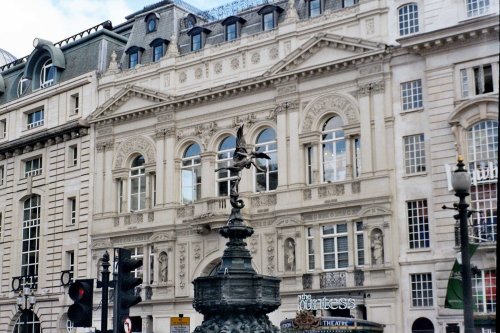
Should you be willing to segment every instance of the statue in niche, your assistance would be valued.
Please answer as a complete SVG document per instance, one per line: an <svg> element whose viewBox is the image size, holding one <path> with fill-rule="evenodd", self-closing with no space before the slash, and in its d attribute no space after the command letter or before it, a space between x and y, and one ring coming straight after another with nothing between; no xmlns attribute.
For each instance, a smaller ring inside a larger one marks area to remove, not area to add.
<svg viewBox="0 0 500 333"><path fill-rule="evenodd" d="M384 261L383 237L382 231L379 229L374 229L371 234L371 244L372 260L372 264L375 265L382 265Z"/></svg>
<svg viewBox="0 0 500 333"><path fill-rule="evenodd" d="M289 238L285 240L285 252L284 250L285 256L285 270L288 271L294 271L295 269L295 242L293 239Z"/></svg>
<svg viewBox="0 0 500 333"><path fill-rule="evenodd" d="M160 276L160 282L164 282L163 283L167 282L168 278L168 255L164 252L160 252L159 259L158 258L160 271L159 270Z"/></svg>

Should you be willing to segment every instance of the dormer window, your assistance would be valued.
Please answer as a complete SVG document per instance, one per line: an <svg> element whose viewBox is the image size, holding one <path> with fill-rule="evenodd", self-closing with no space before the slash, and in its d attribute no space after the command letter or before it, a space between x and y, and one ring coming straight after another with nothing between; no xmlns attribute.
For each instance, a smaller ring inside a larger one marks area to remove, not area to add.
<svg viewBox="0 0 500 333"><path fill-rule="evenodd" d="M40 74L40 88L44 88L52 85L54 81L56 69L53 65L51 59L48 59L42 66Z"/></svg>
<svg viewBox="0 0 500 333"><path fill-rule="evenodd" d="M319 16L322 12L322 7L321 0L309 0L308 3L308 11L309 17L314 17Z"/></svg>
<svg viewBox="0 0 500 333"><path fill-rule="evenodd" d="M145 17L146 27L146 33L151 33L157 31L158 22L160 17L159 18L159 14L155 13L151 13Z"/></svg>
<svg viewBox="0 0 500 333"><path fill-rule="evenodd" d="M18 82L17 91L17 96L20 97L27 91L29 84L30 80L27 79L23 77L21 77Z"/></svg>
<svg viewBox="0 0 500 333"><path fill-rule="evenodd" d="M192 14L190 12L184 19L184 25L187 29L191 29L196 26L197 21L196 17Z"/></svg>
<svg viewBox="0 0 500 333"><path fill-rule="evenodd" d="M203 48L204 45L206 40L206 36L211 32L211 30L201 27L194 27L187 33L191 38L191 51L197 51Z"/></svg>
<svg viewBox="0 0 500 333"><path fill-rule="evenodd" d="M131 69L136 67L141 61L141 56L144 49L139 47L134 46L132 47L131 47L125 52L128 56L128 67Z"/></svg>
<svg viewBox="0 0 500 333"><path fill-rule="evenodd" d="M277 26L279 14L284 11L283 10L282 8L274 5L267 5L263 7L257 12L262 18L262 30L265 31L271 30L275 28Z"/></svg>
<svg viewBox="0 0 500 333"><path fill-rule="evenodd" d="M165 53L165 51L169 42L169 41L165 39L158 38L154 40L149 44L151 46L152 50L152 61L154 62L158 61L162 58Z"/></svg>
<svg viewBox="0 0 500 333"><path fill-rule="evenodd" d="M227 41L231 41L236 39L240 36L241 32L241 26L247 21L242 18L237 16L230 16L221 22L221 23L225 28L225 40Z"/></svg>

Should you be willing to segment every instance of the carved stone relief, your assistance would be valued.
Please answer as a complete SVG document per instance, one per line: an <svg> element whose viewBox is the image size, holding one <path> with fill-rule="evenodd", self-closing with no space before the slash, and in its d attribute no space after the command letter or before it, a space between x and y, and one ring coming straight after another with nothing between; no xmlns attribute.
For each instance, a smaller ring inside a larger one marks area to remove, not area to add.
<svg viewBox="0 0 500 333"><path fill-rule="evenodd" d="M270 194L272 195L263 195L252 198L251 203L252 201L252 206L255 207L269 206L276 205L277 201L277 198L275 194Z"/></svg>
<svg viewBox="0 0 500 333"><path fill-rule="evenodd" d="M329 185L318 188L318 197L321 198L344 195L345 193L345 189L343 184L336 184L334 185Z"/></svg>
<svg viewBox="0 0 500 333"><path fill-rule="evenodd" d="M267 250L267 272L269 275L273 275L275 270L274 255L275 257L275 243L274 234L268 234L267 236L266 234Z"/></svg>
<svg viewBox="0 0 500 333"><path fill-rule="evenodd" d="M279 51L277 47L273 47L269 49L269 58L273 60L277 59L279 55Z"/></svg>
<svg viewBox="0 0 500 333"><path fill-rule="evenodd" d="M306 111L306 116L303 121L302 132L307 132L311 131L311 127L314 120L317 119L327 112L334 112L338 114L346 120L347 120L347 125L359 123L359 113L356 106L347 98L341 95L334 94L323 96L313 101L311 106Z"/></svg>
<svg viewBox="0 0 500 333"><path fill-rule="evenodd" d="M239 69L240 65L239 60L238 58L234 58L230 61L231 67L232 70L236 70Z"/></svg>
<svg viewBox="0 0 500 333"><path fill-rule="evenodd" d="M181 83L185 83L187 79L187 75L186 72L183 71L179 73L179 82Z"/></svg>
<svg viewBox="0 0 500 333"><path fill-rule="evenodd" d="M215 74L220 74L222 71L222 64L220 62L216 62L214 65L214 70Z"/></svg>
<svg viewBox="0 0 500 333"><path fill-rule="evenodd" d="M382 265L384 261L384 251L383 238L383 234L381 230L377 228L376 228L372 230L370 239L371 243L372 265Z"/></svg>
<svg viewBox="0 0 500 333"><path fill-rule="evenodd" d="M252 64L258 64L260 61L260 53L256 52L254 52L251 56L251 60Z"/></svg>
<svg viewBox="0 0 500 333"><path fill-rule="evenodd" d="M296 263L295 248L296 250L295 244L295 240L291 238L287 238L285 241L284 246L284 257L285 271L290 272L291 272L295 271Z"/></svg>
<svg viewBox="0 0 500 333"><path fill-rule="evenodd" d="M185 279L186 277L186 244L180 244L179 247L179 276L178 274L179 280L179 288L184 289L186 285Z"/></svg>
<svg viewBox="0 0 500 333"><path fill-rule="evenodd" d="M115 159L114 168L116 169L125 167L123 164L124 160L129 157L132 153L137 152L142 154L146 159L146 163L151 163L156 161L156 152L153 143L149 140L142 136L135 136L121 143L117 151Z"/></svg>
<svg viewBox="0 0 500 333"><path fill-rule="evenodd" d="M158 258L159 266L159 279L161 283L166 283L168 280L168 254L164 251L163 251L159 254Z"/></svg>

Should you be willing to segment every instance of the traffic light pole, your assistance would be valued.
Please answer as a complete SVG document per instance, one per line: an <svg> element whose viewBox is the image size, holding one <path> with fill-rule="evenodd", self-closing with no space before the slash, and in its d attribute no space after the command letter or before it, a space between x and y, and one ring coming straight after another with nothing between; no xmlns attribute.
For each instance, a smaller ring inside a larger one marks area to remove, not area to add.
<svg viewBox="0 0 500 333"><path fill-rule="evenodd" d="M110 274L109 269L110 264L109 261L109 254L107 250L103 256L102 265L103 269L102 272L102 301L101 324L101 332L107 333L108 315L108 301L109 295L108 297L109 277Z"/></svg>

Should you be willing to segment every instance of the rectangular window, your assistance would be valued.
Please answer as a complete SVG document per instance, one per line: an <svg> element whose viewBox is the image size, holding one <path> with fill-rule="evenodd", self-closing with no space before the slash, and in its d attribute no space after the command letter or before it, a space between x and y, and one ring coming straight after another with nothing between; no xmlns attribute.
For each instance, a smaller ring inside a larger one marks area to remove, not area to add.
<svg viewBox="0 0 500 333"><path fill-rule="evenodd" d="M313 182L313 172L312 167L313 153L313 149L310 145L308 148L307 146L307 170L308 184L312 184Z"/></svg>
<svg viewBox="0 0 500 333"><path fill-rule="evenodd" d="M7 121L6 119L2 119L1 121L0 119L0 139L6 138L7 134Z"/></svg>
<svg viewBox="0 0 500 333"><path fill-rule="evenodd" d="M419 109L423 107L422 91L422 87L421 80L419 79L417 80L401 83L402 103L403 111L406 111L415 109Z"/></svg>
<svg viewBox="0 0 500 333"><path fill-rule="evenodd" d="M37 110L27 114L27 128L29 129L41 126L44 124L44 108Z"/></svg>
<svg viewBox="0 0 500 333"><path fill-rule="evenodd" d="M404 137L405 166L405 170L406 174L411 174L418 173L426 171L424 134L419 134L415 135L409 136Z"/></svg>
<svg viewBox="0 0 500 333"><path fill-rule="evenodd" d="M163 55L163 45L157 45L153 47L153 62L159 61Z"/></svg>
<svg viewBox="0 0 500 333"><path fill-rule="evenodd" d="M123 203L123 197L124 191L123 184L123 180L119 179L118 182L118 212L121 213L123 212L123 207L122 209Z"/></svg>
<svg viewBox="0 0 500 333"><path fill-rule="evenodd" d="M357 260L357 266L362 266L365 264L364 243L363 226L363 222L360 221L355 223L355 229Z"/></svg>
<svg viewBox="0 0 500 333"><path fill-rule="evenodd" d="M202 47L202 38L201 33L197 33L199 34L192 35L191 40L191 50L194 51L200 50Z"/></svg>
<svg viewBox="0 0 500 333"><path fill-rule="evenodd" d="M66 254L66 260L67 270L74 272L75 259L74 256L74 251L67 251Z"/></svg>
<svg viewBox="0 0 500 333"><path fill-rule="evenodd" d="M427 200L418 200L414 201L407 201L407 208L409 240L409 245L410 249L427 248L430 246L429 230L428 213Z"/></svg>
<svg viewBox="0 0 500 333"><path fill-rule="evenodd" d="M135 68L137 65L139 60L139 56L138 52L134 52L129 54L129 68Z"/></svg>
<svg viewBox="0 0 500 333"><path fill-rule="evenodd" d="M307 228L307 243L308 263L308 270L314 270L315 268L315 262L314 241L314 229L312 228Z"/></svg>
<svg viewBox="0 0 500 333"><path fill-rule="evenodd" d="M143 247L137 247L133 248L129 248L129 249L131 252L131 259L139 260L143 260L144 255L143 251ZM133 271L131 272L133 273L135 278L143 278L143 266L140 266L140 267L136 269Z"/></svg>
<svg viewBox="0 0 500 333"><path fill-rule="evenodd" d="M274 14L275 13L271 12L263 15L263 30L265 31L274 29Z"/></svg>
<svg viewBox="0 0 500 333"><path fill-rule="evenodd" d="M328 225L322 227L323 264L324 270L346 268L348 265L348 247L347 224Z"/></svg>
<svg viewBox="0 0 500 333"><path fill-rule="evenodd" d="M71 104L70 103L71 109L71 111L73 115L75 115L79 113L79 95L78 93L70 96Z"/></svg>
<svg viewBox="0 0 500 333"><path fill-rule="evenodd" d="M321 7L320 2L321 4L321 0L310 0L308 6L309 4L309 17L315 17L320 15L321 13Z"/></svg>
<svg viewBox="0 0 500 333"><path fill-rule="evenodd" d="M77 204L76 197L70 197L72 198L68 198L68 206L70 214L69 215L71 224L76 224L77 218Z"/></svg>
<svg viewBox="0 0 500 333"><path fill-rule="evenodd" d="M42 172L42 157L37 157L30 160L25 161L25 171L24 175L25 177L32 176L40 175Z"/></svg>
<svg viewBox="0 0 500 333"><path fill-rule="evenodd" d="M411 274L411 291L412 307L428 307L433 306L432 274L430 273L424 273L422 274Z"/></svg>
<svg viewBox="0 0 500 333"><path fill-rule="evenodd" d="M496 313L496 270L481 270L479 274L475 274L472 279L472 289L473 297L475 305L475 311L482 313Z"/></svg>
<svg viewBox="0 0 500 333"><path fill-rule="evenodd" d="M361 175L361 157L360 142L360 138L358 137L354 139L354 143L355 169L354 176L356 177L360 177Z"/></svg>
<svg viewBox="0 0 500 333"><path fill-rule="evenodd" d="M2 164L0 167L0 186L4 185L5 179L5 168Z"/></svg>
<svg viewBox="0 0 500 333"><path fill-rule="evenodd" d="M236 23L231 23L233 24L228 24L226 27L226 41L231 41L236 39L237 37L237 27Z"/></svg>
<svg viewBox="0 0 500 333"><path fill-rule="evenodd" d="M467 16L470 17L481 15L485 14L489 12L490 1L488 0L467 0Z"/></svg>
<svg viewBox="0 0 500 333"><path fill-rule="evenodd" d="M461 69L460 71L461 81L462 98L467 98L469 95L469 83L467 69Z"/></svg>
<svg viewBox="0 0 500 333"><path fill-rule="evenodd" d="M77 145L73 145L69 147L69 161L68 165L71 166L76 166L78 163L78 147Z"/></svg>
<svg viewBox="0 0 500 333"><path fill-rule="evenodd" d="M491 63L487 65L478 66L473 68L475 88L475 94L478 95L493 92L493 81L492 68Z"/></svg>

